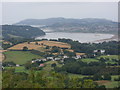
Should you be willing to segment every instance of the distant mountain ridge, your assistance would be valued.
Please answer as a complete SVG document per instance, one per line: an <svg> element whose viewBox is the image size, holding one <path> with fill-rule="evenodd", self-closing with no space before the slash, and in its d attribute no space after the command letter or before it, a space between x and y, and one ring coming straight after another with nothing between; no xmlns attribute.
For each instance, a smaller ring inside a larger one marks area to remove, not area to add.
<svg viewBox="0 0 120 90"><path fill-rule="evenodd" d="M118 31L118 27L117 22L115 22L108 20L104 19L90 18L80 19L64 18L50 18L46 19L28 19L21 21L17 23L14 24L19 25L36 25L40 26L38 25L42 26L40 25L44 26L41 28L46 29L51 29L55 32L78 32L93 33L117 33Z"/></svg>

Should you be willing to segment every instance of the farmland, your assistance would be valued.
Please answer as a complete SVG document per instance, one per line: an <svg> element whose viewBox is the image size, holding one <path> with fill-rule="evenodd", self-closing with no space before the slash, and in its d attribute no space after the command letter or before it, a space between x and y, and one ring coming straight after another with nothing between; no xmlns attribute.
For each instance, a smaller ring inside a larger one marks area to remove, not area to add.
<svg viewBox="0 0 120 90"><path fill-rule="evenodd" d="M26 68L24 66L21 66L17 67L5 67L5 69L15 69L15 72L27 72L29 71L24 69Z"/></svg>
<svg viewBox="0 0 120 90"><path fill-rule="evenodd" d="M6 50L0 50L0 63L3 59L4 61L5 55L2 53L8 51Z"/></svg>
<svg viewBox="0 0 120 90"><path fill-rule="evenodd" d="M35 49L36 50L40 48L41 47L43 46L32 44L28 44L26 41L25 43L21 43L13 46L13 47L8 48L8 50L22 50L24 46L25 48L25 46L30 50Z"/></svg>
<svg viewBox="0 0 120 90"><path fill-rule="evenodd" d="M104 55L99 57L98 56L98 60L100 58L105 58L114 59L118 59L120 57L117 55Z"/></svg>
<svg viewBox="0 0 120 90"><path fill-rule="evenodd" d="M28 47L29 50L33 50L31 49L37 50L41 50L41 48L45 48L47 46L52 46L50 47L54 46L62 48L71 48L71 45L70 45L66 43L59 42L53 41L38 41L34 42L31 42L27 43L29 42L22 43L15 45L12 47L8 48L8 50L22 50L24 46L25 48L25 46Z"/></svg>
<svg viewBox="0 0 120 90"><path fill-rule="evenodd" d="M100 58L102 58L106 59L105 63L115 64L119 63L118 62L111 60L113 59L117 59L118 61L118 55L111 55L107 56L109 55L103 55L105 56L100 56L96 58L90 58L82 59L83 62L88 62L86 63L94 62L98 62Z"/></svg>
<svg viewBox="0 0 120 90"><path fill-rule="evenodd" d="M117 55L103 55L99 57L98 58L98 59L103 58L107 60L106 63L116 64L119 63L113 60L114 59L118 60L119 58L119 56Z"/></svg>
<svg viewBox="0 0 120 90"><path fill-rule="evenodd" d="M6 57L4 61L5 62L12 61L17 64L24 64L28 61L30 61L35 58L41 58L41 56L37 55L35 55L31 53L28 51L6 51L8 52L4 52L4 53Z"/></svg>
<svg viewBox="0 0 120 90"><path fill-rule="evenodd" d="M86 58L88 59L82 59L83 62L88 62L86 63L94 62L98 62L98 60L96 59Z"/></svg>
<svg viewBox="0 0 120 90"><path fill-rule="evenodd" d="M4 54L0 53L0 63L2 61L4 56L2 55Z"/></svg>

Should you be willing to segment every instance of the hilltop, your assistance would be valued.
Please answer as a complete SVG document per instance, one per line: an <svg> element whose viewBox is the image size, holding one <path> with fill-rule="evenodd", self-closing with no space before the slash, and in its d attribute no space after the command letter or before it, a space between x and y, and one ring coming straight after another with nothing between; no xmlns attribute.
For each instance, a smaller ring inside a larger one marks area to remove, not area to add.
<svg viewBox="0 0 120 90"><path fill-rule="evenodd" d="M29 38L27 39L32 38L36 38L34 37L45 35L45 31L44 33L41 29L34 27L23 25L2 25L2 34L4 39L15 38Z"/></svg>

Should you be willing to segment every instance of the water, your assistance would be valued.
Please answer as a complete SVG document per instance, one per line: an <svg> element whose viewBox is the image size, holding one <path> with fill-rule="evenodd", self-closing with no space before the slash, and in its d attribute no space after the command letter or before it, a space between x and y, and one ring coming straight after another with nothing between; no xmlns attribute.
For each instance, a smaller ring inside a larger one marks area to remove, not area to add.
<svg viewBox="0 0 120 90"><path fill-rule="evenodd" d="M113 35L111 34L102 34L96 33L98 34L94 33L72 33L58 32L52 32L50 33L46 33L46 35L44 36L38 37L35 39L55 39L62 38L75 40L83 43L86 42L93 42L97 40L105 39L113 37Z"/></svg>

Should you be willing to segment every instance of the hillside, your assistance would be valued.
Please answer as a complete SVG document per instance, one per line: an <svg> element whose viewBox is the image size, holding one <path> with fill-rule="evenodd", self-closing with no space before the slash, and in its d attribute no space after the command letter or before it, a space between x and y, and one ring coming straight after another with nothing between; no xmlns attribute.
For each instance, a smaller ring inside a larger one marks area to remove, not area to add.
<svg viewBox="0 0 120 90"><path fill-rule="evenodd" d="M71 45L70 45L66 43L59 42L55 41L39 41L35 42L28 42L30 43L26 42L15 45L12 47L8 48L8 50L23 50L23 47L26 47L24 46L28 47L29 50L34 50L32 49L36 50L40 50L41 48L45 48L47 46L51 47L55 46L61 48L71 48Z"/></svg>
<svg viewBox="0 0 120 90"><path fill-rule="evenodd" d="M21 21L15 24L20 25L31 25L35 26L40 27L43 29L53 30L51 31L56 32L77 32L92 33L110 33L114 34L117 33L118 29L117 31L117 22L115 22L108 20L104 19L90 18L80 19L76 19L68 18L70 19L62 18L50 18L46 19L28 19Z"/></svg>
<svg viewBox="0 0 120 90"><path fill-rule="evenodd" d="M29 38L27 39L32 38L36 38L34 37L45 35L45 31L44 33L41 29L29 26L15 25L2 25L2 34L4 39L15 38Z"/></svg>

